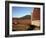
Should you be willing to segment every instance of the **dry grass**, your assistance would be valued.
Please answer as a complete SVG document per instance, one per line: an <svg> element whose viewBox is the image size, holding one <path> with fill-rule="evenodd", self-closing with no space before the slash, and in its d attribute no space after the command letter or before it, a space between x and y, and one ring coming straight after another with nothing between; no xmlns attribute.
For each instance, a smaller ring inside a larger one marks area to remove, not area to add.
<svg viewBox="0 0 46 38"><path fill-rule="evenodd" d="M29 27L29 25L26 25L19 24L15 25L15 27L12 27L17 31L24 31L28 29Z"/></svg>
<svg viewBox="0 0 46 38"><path fill-rule="evenodd" d="M40 21L38 20L32 21L32 25L31 22L31 20L17 20L19 21L14 21L13 26L12 26L14 31L25 31L29 29L32 30L39 30L40 28L39 29L40 23Z"/></svg>

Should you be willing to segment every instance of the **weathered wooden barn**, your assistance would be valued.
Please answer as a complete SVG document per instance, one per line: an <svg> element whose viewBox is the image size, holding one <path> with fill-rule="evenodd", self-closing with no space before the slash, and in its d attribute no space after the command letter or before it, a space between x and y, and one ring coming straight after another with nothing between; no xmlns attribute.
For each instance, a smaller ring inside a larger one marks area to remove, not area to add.
<svg viewBox="0 0 46 38"><path fill-rule="evenodd" d="M34 8L33 12L32 13L31 19L32 21L31 20L32 25L39 26L40 26L40 8Z"/></svg>

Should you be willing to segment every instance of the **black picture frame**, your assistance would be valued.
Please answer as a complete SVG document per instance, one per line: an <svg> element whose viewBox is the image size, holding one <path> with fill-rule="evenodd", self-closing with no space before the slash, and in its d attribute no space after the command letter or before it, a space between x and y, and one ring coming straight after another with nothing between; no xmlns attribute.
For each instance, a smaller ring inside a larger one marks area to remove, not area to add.
<svg viewBox="0 0 46 38"><path fill-rule="evenodd" d="M24 36L33 36L40 35L44 35L45 33L45 4L44 3L40 3L32 2L25 2L13 1L5 1L5 37L13 37ZM14 3L12 4L16 3L19 4L17 3L22 4L27 4L38 5L43 5L43 33L39 33L29 34L23 34L13 35L9 35L9 3Z"/></svg>

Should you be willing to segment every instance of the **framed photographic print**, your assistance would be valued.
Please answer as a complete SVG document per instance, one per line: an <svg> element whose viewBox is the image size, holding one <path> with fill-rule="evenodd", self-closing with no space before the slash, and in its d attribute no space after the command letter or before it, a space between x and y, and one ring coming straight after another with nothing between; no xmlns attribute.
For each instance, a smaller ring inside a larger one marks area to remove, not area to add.
<svg viewBox="0 0 46 38"><path fill-rule="evenodd" d="M26 2L12 1L5 1L5 37L9 37L22 36L27 36L40 35L44 35L45 33L45 21L44 23L45 19L44 16L45 18L44 14L45 15L44 9L45 11L44 7L45 9L44 4L45 3L40 3L30 2Z"/></svg>

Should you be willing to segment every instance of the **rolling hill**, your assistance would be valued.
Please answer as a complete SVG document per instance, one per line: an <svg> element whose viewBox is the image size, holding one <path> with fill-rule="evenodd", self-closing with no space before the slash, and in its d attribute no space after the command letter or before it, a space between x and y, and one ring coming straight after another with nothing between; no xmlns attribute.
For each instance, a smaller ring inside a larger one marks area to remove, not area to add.
<svg viewBox="0 0 46 38"><path fill-rule="evenodd" d="M31 15L25 15L25 16L18 18L14 17L16 18L13 18L13 20L17 19L15 20L24 19L31 19Z"/></svg>

